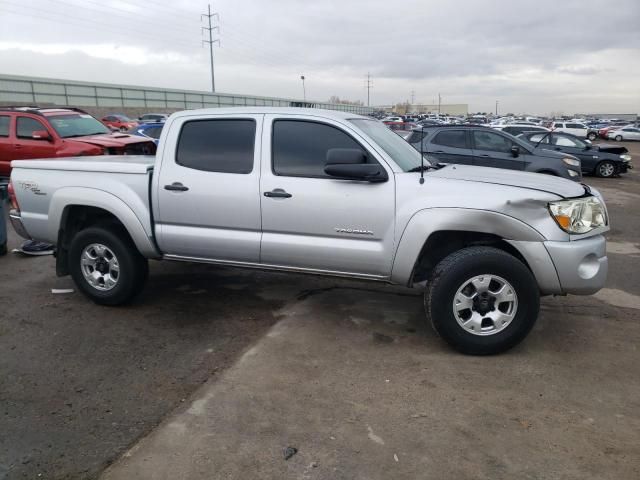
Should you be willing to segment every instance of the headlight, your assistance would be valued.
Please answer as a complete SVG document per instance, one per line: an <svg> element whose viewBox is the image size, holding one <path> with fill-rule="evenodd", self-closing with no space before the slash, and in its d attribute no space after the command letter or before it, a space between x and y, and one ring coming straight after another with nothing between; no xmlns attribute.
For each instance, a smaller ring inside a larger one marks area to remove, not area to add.
<svg viewBox="0 0 640 480"><path fill-rule="evenodd" d="M573 170L567 169L568 173L571 177L576 177L580 174L577 171Z"/></svg>
<svg viewBox="0 0 640 480"><path fill-rule="evenodd" d="M629 162L631 159L631 155L627 154L622 154L621 156L620 154L620 159L624 161Z"/></svg>
<svg viewBox="0 0 640 480"><path fill-rule="evenodd" d="M567 157L566 157L562 159L563 162L568 165L578 167L580 166L580 160L575 159Z"/></svg>
<svg viewBox="0 0 640 480"><path fill-rule="evenodd" d="M565 231L571 234L582 234L587 233L597 228L606 226L608 221L604 206L600 199L591 195L590 197L573 199L549 203L549 210L558 225Z"/></svg>

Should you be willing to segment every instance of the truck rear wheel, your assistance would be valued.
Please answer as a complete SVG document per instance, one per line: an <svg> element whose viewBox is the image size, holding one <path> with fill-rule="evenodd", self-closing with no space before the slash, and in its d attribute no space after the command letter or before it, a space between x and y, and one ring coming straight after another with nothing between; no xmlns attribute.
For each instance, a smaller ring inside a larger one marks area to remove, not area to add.
<svg viewBox="0 0 640 480"><path fill-rule="evenodd" d="M474 355L487 355L500 353L513 347L525 338L537 319L539 308L539 290L534 277L522 262L508 253L493 247L477 246L462 249L449 255L434 268L428 280L425 301L426 314L438 334L454 348L463 353Z"/></svg>
<svg viewBox="0 0 640 480"><path fill-rule="evenodd" d="M69 251L69 270L76 285L84 294L98 304L107 305L118 305L128 302L138 294L142 289L148 273L148 264L146 259L140 254L124 229L115 225L102 227L91 227L77 233L73 239Z"/></svg>

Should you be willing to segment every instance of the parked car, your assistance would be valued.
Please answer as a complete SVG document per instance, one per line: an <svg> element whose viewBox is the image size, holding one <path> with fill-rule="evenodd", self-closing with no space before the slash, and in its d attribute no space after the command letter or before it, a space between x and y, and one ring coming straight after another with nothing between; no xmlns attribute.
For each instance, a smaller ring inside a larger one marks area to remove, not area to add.
<svg viewBox="0 0 640 480"><path fill-rule="evenodd" d="M101 121L108 127L113 130L118 130L124 132L138 125L139 123L123 115L119 114L111 114L103 117Z"/></svg>
<svg viewBox="0 0 640 480"><path fill-rule="evenodd" d="M576 181L581 181L580 161L573 156L543 149L536 149L529 143L489 127L477 126L452 126L446 125L414 130L412 135L406 140L417 150L425 153L439 163L449 163L482 166L549 174Z"/></svg>
<svg viewBox="0 0 640 480"><path fill-rule="evenodd" d="M640 140L640 128L635 127L631 126L620 128L608 131L607 136L608 139L612 139L618 141L626 141L633 140L635 141Z"/></svg>
<svg viewBox="0 0 640 480"><path fill-rule="evenodd" d="M426 282L425 300L426 316L443 339L468 354L495 354L516 345L530 332L538 315L540 294L592 294L604 286L607 270L605 234L609 229L606 207L598 191L572 181L530 173L456 165L437 168L380 122L351 113L299 108L249 107L194 110L173 114L165 127L162 155L119 160L109 157L88 162L75 158L46 161L32 160L15 162L11 183L21 186L14 191L10 220L19 234L56 244L56 274L71 275L79 290L98 304L115 305L129 301L142 289L148 272L148 258L341 276L410 286ZM503 136L486 128L483 133Z"/></svg>
<svg viewBox="0 0 640 480"><path fill-rule="evenodd" d="M514 136L517 136L525 132L546 132L551 131L544 127L534 125L526 124L509 124L507 125L500 125L490 127L495 129Z"/></svg>
<svg viewBox="0 0 640 480"><path fill-rule="evenodd" d="M597 136L597 131L589 128L585 125L581 123L568 122L560 121L555 121L551 129L554 131L573 134L581 138L588 138L593 141Z"/></svg>
<svg viewBox="0 0 640 480"><path fill-rule="evenodd" d="M140 136L151 139L158 146L160 136L163 128L166 122L155 122L153 123L143 123L131 129L127 133Z"/></svg>
<svg viewBox="0 0 640 480"><path fill-rule="evenodd" d="M594 174L601 177L611 177L628 171L632 167L630 162L631 158L626 148L614 145L592 145L589 141L570 134L554 132L548 133L527 132L518 137L527 141L536 147L545 148L570 154L580 159L582 172L586 174Z"/></svg>
<svg viewBox="0 0 640 480"><path fill-rule="evenodd" d="M138 119L139 123L150 123L165 122L168 118L170 114L158 113L149 113L141 115Z"/></svg>
<svg viewBox="0 0 640 480"><path fill-rule="evenodd" d="M155 154L156 146L151 140L125 134L111 132L106 126L90 115L80 109L58 108L10 107L12 108L0 108L0 177L9 177L11 170L11 161L20 159L99 155L106 154Z"/></svg>

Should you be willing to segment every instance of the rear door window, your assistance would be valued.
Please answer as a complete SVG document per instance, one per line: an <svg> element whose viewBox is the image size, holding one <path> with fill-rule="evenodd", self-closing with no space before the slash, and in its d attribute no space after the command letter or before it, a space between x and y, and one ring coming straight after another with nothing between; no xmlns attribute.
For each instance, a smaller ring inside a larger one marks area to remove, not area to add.
<svg viewBox="0 0 640 480"><path fill-rule="evenodd" d="M477 131L473 131L474 147L477 150L489 151L506 153L510 153L513 144L510 140L503 136L492 132L475 130Z"/></svg>
<svg viewBox="0 0 640 480"><path fill-rule="evenodd" d="M462 130L444 130L439 132L438 132L432 141L433 144L451 147L456 148L467 148L466 131Z"/></svg>
<svg viewBox="0 0 640 480"><path fill-rule="evenodd" d="M176 153L176 163L188 168L211 172L245 174L251 173L253 169L256 122L251 119L214 119L210 120L196 120L187 122L183 125L178 142Z"/></svg>
<svg viewBox="0 0 640 480"><path fill-rule="evenodd" d="M10 118L9 116L0 116L0 137L7 137L9 136L9 132Z"/></svg>

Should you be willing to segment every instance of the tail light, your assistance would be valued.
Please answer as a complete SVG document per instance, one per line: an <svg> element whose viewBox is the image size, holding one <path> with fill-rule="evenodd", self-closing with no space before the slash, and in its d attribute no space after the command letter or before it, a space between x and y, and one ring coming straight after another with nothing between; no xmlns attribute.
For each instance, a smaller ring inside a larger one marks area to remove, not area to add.
<svg viewBox="0 0 640 480"><path fill-rule="evenodd" d="M20 209L12 182L11 181L8 185L8 195L10 203L12 208L19 211Z"/></svg>

